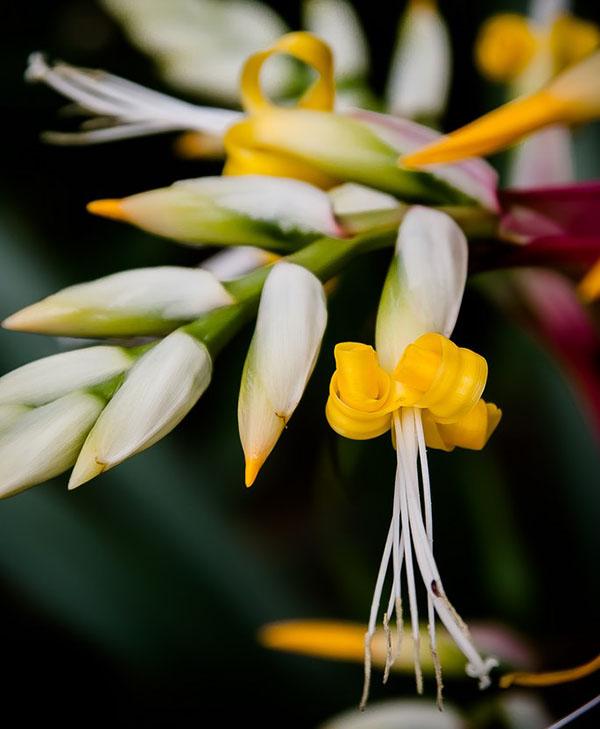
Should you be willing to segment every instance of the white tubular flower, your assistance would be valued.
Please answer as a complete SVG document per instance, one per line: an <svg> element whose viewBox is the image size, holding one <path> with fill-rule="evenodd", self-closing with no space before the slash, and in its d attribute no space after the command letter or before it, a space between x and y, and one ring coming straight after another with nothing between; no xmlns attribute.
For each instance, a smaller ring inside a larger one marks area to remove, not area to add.
<svg viewBox="0 0 600 729"><path fill-rule="evenodd" d="M327 313L323 287L317 278L301 266L285 262L275 264L266 281L262 293L255 330L243 371L238 406L238 422L246 463L246 486L252 485L260 468L273 448L299 402L315 364L326 325Z"/></svg>
<svg viewBox="0 0 600 729"><path fill-rule="evenodd" d="M375 589L366 638L365 686L362 703L367 701L370 677L370 643L376 631L379 608L386 574L391 564L393 575L391 594L384 615L385 630L395 611L400 636L402 629L402 604L401 595L402 571L405 566L415 657L415 672L418 692L423 691L419 655L419 621L413 560L414 555L427 592L430 645L438 688L438 704L441 704L441 669L436 647L435 618L436 613L468 661L466 669L468 675L478 678L481 689L490 685L489 672L498 662L492 658L482 658L471 640L468 629L446 596L433 554L432 508L422 411L417 407L403 406L392 412L392 425L398 460L395 484L393 513ZM395 372L410 344L423 335L434 333L450 336L456 322L466 280L468 249L466 238L456 223L442 212L416 206L407 213L400 227L394 260L386 281L377 318L376 344L380 365L389 373ZM480 397L487 375L486 360L470 352L472 372L461 373L461 378L469 374L480 383L476 398ZM395 658L390 652L386 674ZM454 386L459 390L465 386L462 379Z"/></svg>
<svg viewBox="0 0 600 729"><path fill-rule="evenodd" d="M238 83L242 65L248 56L271 43L287 31L286 25L276 13L264 3L250 0L128 0L102 0L103 5L123 27L135 45L157 62L165 80L185 91L212 97L228 105L236 105L239 101ZM266 87L270 94L279 92L290 77L290 64L279 64L268 77Z"/></svg>
<svg viewBox="0 0 600 729"><path fill-rule="evenodd" d="M396 247L396 252L386 280L379 307L376 331L376 347L380 362L385 369L392 371L400 359L406 347L422 334L432 331L438 332L447 337L451 334L457 319L467 276L468 247L464 233L452 219L444 213L423 207L413 207L405 217L401 226Z"/></svg>
<svg viewBox="0 0 600 729"><path fill-rule="evenodd" d="M442 701L441 668L434 621L437 615L467 661L466 672L479 680L480 689L490 685L489 672L497 663L494 658L483 659L471 639L468 630L446 596L433 554L432 509L426 446L451 451L457 446L474 450L482 449L502 417L498 407L481 399L487 378L487 362L479 354L457 346L449 340L457 318L466 280L468 250L467 239L454 221L443 212L416 206L407 212L399 228L395 255L383 291L377 319L376 350L364 343L344 342L335 347L336 369L331 380L326 412L331 427L340 434L357 441L380 436L391 429L397 454L397 464L392 517L376 582L365 641L365 682L361 704L364 708L369 694L371 671L371 644L376 634L383 591L388 571L392 573L390 596L383 613L383 629L388 649L383 682L399 654L403 629L402 583L405 579L409 606L417 692L423 691L417 597L414 557L427 593L429 646L438 689L438 706ZM398 635L391 641L389 624L395 613Z"/></svg>
<svg viewBox="0 0 600 729"><path fill-rule="evenodd" d="M95 337L112 336L136 336L163 334L214 309L233 303L233 298L214 275L206 270L167 266L119 272L90 282L66 288L16 313L3 322L4 328L63 336Z"/></svg>
<svg viewBox="0 0 600 729"><path fill-rule="evenodd" d="M46 404L76 390L91 388L113 378L127 370L133 363L133 358L124 348L109 346L96 346L60 353L32 362L4 375L0 379L0 405L37 406Z"/></svg>
<svg viewBox="0 0 600 729"><path fill-rule="evenodd" d="M243 244L279 249L289 244L323 235L340 237L343 233L333 214L331 202L325 192L305 182L287 178L245 175L238 177L209 177L176 182L170 187L137 194L120 200L97 200L88 205L90 212L111 218L129 222L147 231L193 245L208 243L223 245L238 245Z"/></svg>
<svg viewBox="0 0 600 729"><path fill-rule="evenodd" d="M355 79L365 76L368 71L369 63L367 43L358 18L354 9L350 3L345 0L306 0L303 7L304 27L315 35L321 38L331 47L335 60L335 74L338 81L349 79Z"/></svg>
<svg viewBox="0 0 600 729"><path fill-rule="evenodd" d="M405 14L401 21L397 46L393 59L387 87L387 95L388 107L393 114L408 118L438 119L443 113L446 105L450 80L451 52L448 32L433 0L410 0Z"/></svg>
<svg viewBox="0 0 600 729"><path fill-rule="evenodd" d="M10 428L0 431L0 497L7 497L55 476L72 466L87 434L105 406L104 399L90 393L77 391L20 415Z"/></svg>
<svg viewBox="0 0 600 729"><path fill-rule="evenodd" d="M212 364L210 354L204 345L183 331L175 331L141 357L128 373L122 385L112 398L89 435L82 448L70 480L69 488L73 489L135 454L151 446L172 430L185 416L208 387L211 378Z"/></svg>
<svg viewBox="0 0 600 729"><path fill-rule="evenodd" d="M103 71L77 68L64 63L47 64L42 54L36 52L30 56L25 78L31 82L42 82L76 103L81 110L95 116L92 122L84 123L81 131L70 133L47 132L44 137L50 142L62 144L85 144L105 142L170 131L197 131L221 137L230 126L242 118L242 112L197 106L149 89Z"/></svg>

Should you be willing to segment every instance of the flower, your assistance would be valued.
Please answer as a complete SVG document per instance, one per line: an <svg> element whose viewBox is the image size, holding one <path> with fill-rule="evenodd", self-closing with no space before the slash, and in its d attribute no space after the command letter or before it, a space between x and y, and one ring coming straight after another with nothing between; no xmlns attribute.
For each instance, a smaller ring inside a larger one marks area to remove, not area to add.
<svg viewBox="0 0 600 729"><path fill-rule="evenodd" d="M191 335L179 330L172 333L140 357L127 374L122 384L103 411L83 444L69 482L69 488L74 489L129 457L151 446L171 431L185 416L198 400L210 383L212 368L212 361L206 346Z"/></svg>
<svg viewBox="0 0 600 729"><path fill-rule="evenodd" d="M91 337L116 336L137 336L166 333L183 323L197 318L202 314L233 302L233 298L215 276L206 270L169 266L163 266L119 272L87 283L68 287L14 314L3 322L3 327L11 330L37 332L55 335Z"/></svg>
<svg viewBox="0 0 600 729"><path fill-rule="evenodd" d="M378 313L376 337L377 352L366 345L352 343L338 344L335 351L337 369L332 378L326 414L332 428L346 437L361 439L375 437L392 429L398 460L395 485L393 514L376 583L365 641L365 683L361 705L367 703L371 666L371 651L386 574L391 562L393 575L391 594L383 619L386 632L395 611L399 634L402 630L401 579L405 564L412 628L417 691L423 691L419 656L419 626L412 549L427 592L430 647L438 686L438 702L441 702L441 671L436 646L435 611L468 661L466 673L478 679L481 689L489 685L489 670L498 664L494 658L482 658L471 640L467 628L446 596L432 550L432 508L425 445L450 450L455 446L482 449L502 416L497 407L480 400L487 376L487 362L476 353L455 346L449 339L458 315L466 279L467 245L464 235L449 217L438 211L415 207L407 213L399 229L396 254L386 281ZM395 658L389 647L386 674ZM421 498L426 506L423 518Z"/></svg>
<svg viewBox="0 0 600 729"><path fill-rule="evenodd" d="M282 262L275 264L267 279L262 292L255 331L243 370L238 406L239 431L246 462L245 483L251 486L264 462L273 448L298 404L316 362L327 319L326 303L322 285L316 277L304 268L295 264Z"/></svg>

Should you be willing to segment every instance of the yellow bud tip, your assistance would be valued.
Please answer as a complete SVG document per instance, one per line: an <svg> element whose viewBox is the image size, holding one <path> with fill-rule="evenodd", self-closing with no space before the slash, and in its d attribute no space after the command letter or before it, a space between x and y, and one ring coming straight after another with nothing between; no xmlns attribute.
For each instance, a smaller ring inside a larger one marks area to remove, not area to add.
<svg viewBox="0 0 600 729"><path fill-rule="evenodd" d="M569 106L556 96L547 91L541 91L529 96L523 97L508 103L413 153L406 155L399 160L400 166L413 168L434 164L449 163L476 156L491 154L506 148L515 143L524 136L552 124L569 121Z"/></svg>
<svg viewBox="0 0 600 729"><path fill-rule="evenodd" d="M264 647L271 649L337 660L362 661L364 654L364 641L365 627L361 624L316 620L291 620L266 625L261 628L258 634L258 641Z"/></svg>
<svg viewBox="0 0 600 729"><path fill-rule="evenodd" d="M245 470L245 484L248 488L252 486L266 458L255 457L251 457L246 459Z"/></svg>
<svg viewBox="0 0 600 729"><path fill-rule="evenodd" d="M86 205L87 212L114 220L127 221L128 217L125 212L122 204L122 200L118 199L101 199L99 200L92 201Z"/></svg>
<svg viewBox="0 0 600 729"><path fill-rule="evenodd" d="M93 462L83 467L78 468L76 464L71 475L68 485L68 490L71 491L100 475L111 467L109 464L101 462L96 459Z"/></svg>
<svg viewBox="0 0 600 729"><path fill-rule="evenodd" d="M2 328L14 331L28 331L35 327L37 320L37 316L32 316L30 311L31 307L27 307L6 318L1 324Z"/></svg>
<svg viewBox="0 0 600 729"><path fill-rule="evenodd" d="M600 258L596 262L580 282L578 286L578 291L585 303L592 303L600 298Z"/></svg>

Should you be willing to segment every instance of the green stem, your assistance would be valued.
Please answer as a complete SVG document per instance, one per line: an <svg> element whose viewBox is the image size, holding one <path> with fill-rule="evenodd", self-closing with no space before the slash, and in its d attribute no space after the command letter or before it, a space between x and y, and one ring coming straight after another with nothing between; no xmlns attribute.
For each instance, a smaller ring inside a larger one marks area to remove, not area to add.
<svg viewBox="0 0 600 729"><path fill-rule="evenodd" d="M236 304L212 311L181 329L203 343L214 357L242 326L255 315L263 286L272 266L265 266L225 285L228 290L236 300ZM325 281L337 274L354 258L369 251L392 245L396 235L396 228L368 235L358 236L349 240L343 240L332 238L321 238L282 259L302 266L316 275L320 280Z"/></svg>

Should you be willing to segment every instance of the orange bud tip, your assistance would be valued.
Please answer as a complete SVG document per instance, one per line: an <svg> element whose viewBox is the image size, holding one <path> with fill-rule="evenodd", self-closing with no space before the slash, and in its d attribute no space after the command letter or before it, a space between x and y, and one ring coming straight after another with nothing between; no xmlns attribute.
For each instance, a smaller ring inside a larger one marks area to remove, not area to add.
<svg viewBox="0 0 600 729"><path fill-rule="evenodd" d="M248 488L252 486L265 460L261 458L247 458L245 468L245 484Z"/></svg>
<svg viewBox="0 0 600 729"><path fill-rule="evenodd" d="M122 200L116 199L101 199L99 200L92 201L86 205L87 211L93 214L115 220L127 221L127 216L123 208Z"/></svg>

